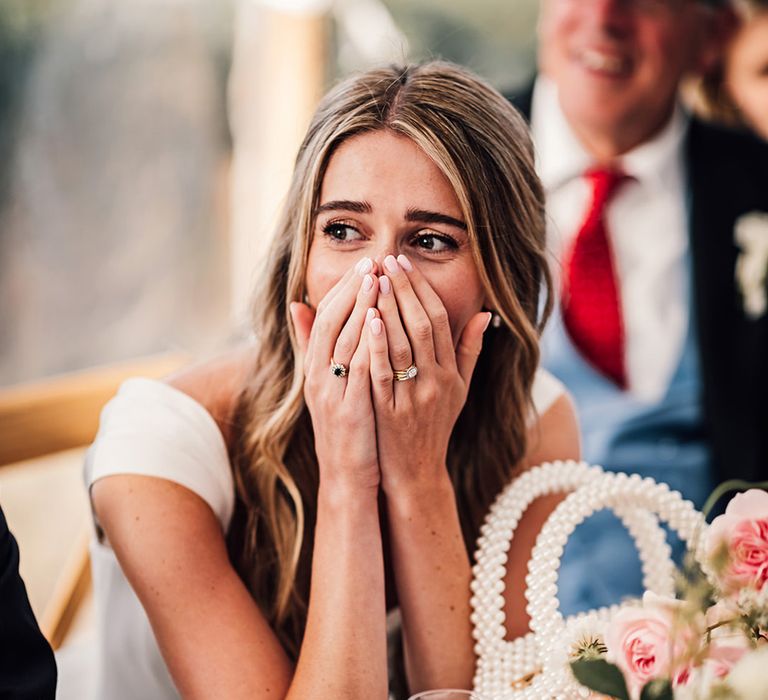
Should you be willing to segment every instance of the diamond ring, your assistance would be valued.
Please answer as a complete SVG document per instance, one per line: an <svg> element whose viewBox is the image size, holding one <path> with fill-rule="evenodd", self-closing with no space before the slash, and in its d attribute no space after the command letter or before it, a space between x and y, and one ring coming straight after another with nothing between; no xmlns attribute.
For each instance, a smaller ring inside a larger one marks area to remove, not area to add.
<svg viewBox="0 0 768 700"><path fill-rule="evenodd" d="M394 370L394 377L395 381L407 381L412 379L416 377L418 373L418 370L415 364L411 364L409 367L403 370Z"/></svg>

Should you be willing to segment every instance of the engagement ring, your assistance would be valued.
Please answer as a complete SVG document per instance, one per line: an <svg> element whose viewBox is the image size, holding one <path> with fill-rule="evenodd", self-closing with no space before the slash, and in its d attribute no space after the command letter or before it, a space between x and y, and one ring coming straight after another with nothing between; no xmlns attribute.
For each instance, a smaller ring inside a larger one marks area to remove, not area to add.
<svg viewBox="0 0 768 700"><path fill-rule="evenodd" d="M411 366L403 370L398 370L394 371L394 377L395 381L407 381L412 379L416 377L418 373L418 370L415 364L412 364Z"/></svg>

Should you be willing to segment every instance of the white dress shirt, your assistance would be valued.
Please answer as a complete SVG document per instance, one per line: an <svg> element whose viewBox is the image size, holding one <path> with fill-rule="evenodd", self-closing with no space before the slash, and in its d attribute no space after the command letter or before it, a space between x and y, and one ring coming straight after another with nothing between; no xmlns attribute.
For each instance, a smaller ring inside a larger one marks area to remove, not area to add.
<svg viewBox="0 0 768 700"><path fill-rule="evenodd" d="M608 205L606 223L619 283L625 340L625 364L629 391L638 399L652 403L662 398L679 363L688 326L689 296L686 259L688 247L688 225L683 148L689 118L678 105L668 124L652 139L617 159L614 163L632 178L621 186ZM560 108L556 85L545 77L538 77L533 94L531 127L536 150L537 168L545 189L548 221L548 243L557 290L560 286L562 262L583 222L590 203L590 187L580 175L595 162L575 136Z"/></svg>

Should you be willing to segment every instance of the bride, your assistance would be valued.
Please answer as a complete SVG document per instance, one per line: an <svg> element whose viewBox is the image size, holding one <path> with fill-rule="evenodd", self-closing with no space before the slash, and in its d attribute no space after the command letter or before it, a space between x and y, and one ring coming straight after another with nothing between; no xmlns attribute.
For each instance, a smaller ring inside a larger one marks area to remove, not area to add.
<svg viewBox="0 0 768 700"><path fill-rule="evenodd" d="M578 458L578 435L571 403L556 380L538 368L538 336L550 309L550 280L545 258L543 197L525 124L500 93L464 69L442 62L373 70L340 83L320 104L298 154L295 171L255 309L256 345L226 359L188 370L166 381L128 380L106 408L86 465L98 535L92 551L101 640L100 698L380 698L387 697L387 611L400 607L405 675L411 692L432 687L470 687L474 668L469 606L472 552L482 519L496 494L520 471L543 460ZM525 569L534 538L555 501L548 499L528 510L515 537L504 591L510 636L527 631L523 594Z"/></svg>

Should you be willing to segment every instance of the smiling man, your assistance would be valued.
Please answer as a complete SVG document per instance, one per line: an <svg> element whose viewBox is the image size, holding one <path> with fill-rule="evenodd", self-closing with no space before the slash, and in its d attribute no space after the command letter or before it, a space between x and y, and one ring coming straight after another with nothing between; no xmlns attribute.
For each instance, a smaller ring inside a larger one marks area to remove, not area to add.
<svg viewBox="0 0 768 700"><path fill-rule="evenodd" d="M652 138L662 129L672 115L680 79L687 70L699 69L714 58L722 13L712 5L686 0L543 0L540 24L540 67L557 85L560 105L577 137L596 158L608 160L622 154Z"/></svg>
<svg viewBox="0 0 768 700"><path fill-rule="evenodd" d="M735 230L768 209L768 148L751 137L720 130L691 118L677 102L678 86L686 73L707 66L725 33L729 18L724 4L691 0L542 0L539 27L539 75L530 91L512 99L529 117L537 149L538 169L547 193L548 233L560 303L542 341L543 363L572 391L581 417L584 457L590 462L664 481L701 506L713 485L726 478L765 479L768 475L768 315L748 313L735 273L740 252ZM632 542L613 517L601 514L576 531L565 554L559 582L563 611L570 612L615 602L642 589L640 569Z"/></svg>

